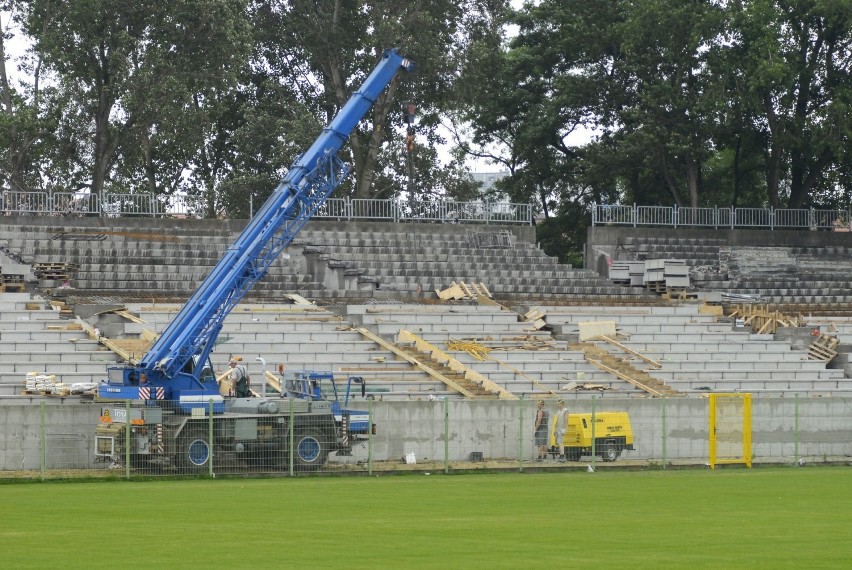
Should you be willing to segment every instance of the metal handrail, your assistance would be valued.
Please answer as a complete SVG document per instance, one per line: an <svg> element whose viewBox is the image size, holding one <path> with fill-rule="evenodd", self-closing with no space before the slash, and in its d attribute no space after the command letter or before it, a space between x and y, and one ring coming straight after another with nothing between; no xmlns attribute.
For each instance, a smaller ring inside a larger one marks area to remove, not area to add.
<svg viewBox="0 0 852 570"><path fill-rule="evenodd" d="M32 192L5 190L0 193L0 215L11 215L126 217L206 218L207 205L202 199L179 196L156 196L150 193L109 193L99 196L86 193ZM331 198L316 213L314 219L391 221L400 222L512 224L533 225L533 209L531 204L500 202L458 202L451 200L428 202L371 199Z"/></svg>
<svg viewBox="0 0 852 570"><path fill-rule="evenodd" d="M592 204L592 226L622 226L691 227L733 229L792 229L852 231L852 211L835 209L786 209L762 208L706 207L652 206Z"/></svg>

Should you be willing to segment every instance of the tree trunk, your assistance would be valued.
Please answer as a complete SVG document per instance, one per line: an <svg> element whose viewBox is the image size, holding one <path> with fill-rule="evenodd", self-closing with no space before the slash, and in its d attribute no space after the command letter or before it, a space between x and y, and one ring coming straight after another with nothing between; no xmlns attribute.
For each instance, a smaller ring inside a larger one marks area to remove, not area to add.
<svg viewBox="0 0 852 570"><path fill-rule="evenodd" d="M734 182L732 202L731 205L736 208L741 188L739 165L741 156L742 135L738 134L736 138L735 152L734 156L733 173Z"/></svg>
<svg viewBox="0 0 852 570"><path fill-rule="evenodd" d="M699 167L694 159L691 155L687 155L686 162L686 169L687 187L690 206L693 208L697 208L698 204L698 191Z"/></svg>
<svg viewBox="0 0 852 570"><path fill-rule="evenodd" d="M676 182L669 171L669 170L665 156L661 156L662 168L662 173L667 186L674 200L675 204L679 207L683 206L683 202L678 191Z"/></svg>
<svg viewBox="0 0 852 570"><path fill-rule="evenodd" d="M152 196L157 196L156 168L153 159L153 142L150 137L146 137L144 154L145 166L145 173L148 190Z"/></svg>
<svg viewBox="0 0 852 570"><path fill-rule="evenodd" d="M764 107L766 114L769 127L769 146L766 163L767 198L770 206L776 208L780 206L779 195L779 187L781 175L781 163L782 151L781 130L772 102L771 95L768 91L764 93Z"/></svg>
<svg viewBox="0 0 852 570"><path fill-rule="evenodd" d="M95 120L96 131L95 134L95 144L92 169L92 180L91 193L103 200L102 195L105 185L107 173L111 159L111 154L110 150L115 146L111 139L109 118L111 106L106 100L106 96L102 93L100 99L99 108Z"/></svg>

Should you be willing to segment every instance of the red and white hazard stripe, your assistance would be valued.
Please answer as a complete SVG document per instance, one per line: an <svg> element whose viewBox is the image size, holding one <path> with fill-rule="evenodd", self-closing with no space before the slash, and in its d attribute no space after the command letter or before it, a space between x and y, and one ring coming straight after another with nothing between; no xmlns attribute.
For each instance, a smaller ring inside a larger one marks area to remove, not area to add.
<svg viewBox="0 0 852 570"><path fill-rule="evenodd" d="M151 399L151 387L139 387L139 399L146 400ZM154 390L154 395L155 399L160 400L165 398L165 391L164 387L155 387Z"/></svg>

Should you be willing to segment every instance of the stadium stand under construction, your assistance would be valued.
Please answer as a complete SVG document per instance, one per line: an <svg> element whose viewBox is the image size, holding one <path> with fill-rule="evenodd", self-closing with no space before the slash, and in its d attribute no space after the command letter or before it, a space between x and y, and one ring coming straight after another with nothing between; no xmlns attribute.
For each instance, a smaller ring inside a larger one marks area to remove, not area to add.
<svg viewBox="0 0 852 570"><path fill-rule="evenodd" d="M380 400L561 398L698 397L714 392L815 396L849 395L848 337L852 329L850 280L852 233L592 227L586 250L586 269L563 265L537 248L534 226L311 221L244 303L228 316L212 358L215 369L224 370L231 355L244 355L253 367L255 354L270 366L281 361L289 369L325 370L364 378L364 397ZM237 221L173 219L6 216L0 222L0 269L3 279L0 301L0 398L21 400L49 392L68 398L83 397L103 376L107 363L137 360L223 254L244 225ZM52 389L26 383L35 375L51 379ZM258 368L256 377L275 374Z"/></svg>

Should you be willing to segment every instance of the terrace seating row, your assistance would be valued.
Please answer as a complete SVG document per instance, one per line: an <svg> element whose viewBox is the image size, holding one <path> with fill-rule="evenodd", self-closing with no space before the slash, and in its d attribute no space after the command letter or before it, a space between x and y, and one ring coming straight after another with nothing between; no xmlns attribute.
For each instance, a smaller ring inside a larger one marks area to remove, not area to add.
<svg viewBox="0 0 852 570"><path fill-rule="evenodd" d="M454 281L487 282L493 293L511 297L532 294L548 297L563 295L630 295L643 293L640 289L625 292L591 271L572 269L547 256L531 242L515 239L478 241L473 234L503 234L506 229L458 226L435 228L424 227L413 233L410 227L391 224L374 224L383 231L338 231L331 224L309 223L251 293L253 298L280 298L286 293L298 293L308 298L377 297L433 297L435 290L448 287ZM68 262L78 267L70 282L76 289L94 293L116 292L144 295L166 294L185 297L192 293L234 240L240 225L186 222L175 225L152 219L149 227L123 219L111 220L107 228L100 219L87 226L84 218L70 227L16 220L0 225L0 242L28 263Z"/></svg>
<svg viewBox="0 0 852 570"><path fill-rule="evenodd" d="M554 338L548 328L537 330L514 313L497 307L462 304L421 305L413 304L375 305L348 305L340 309L341 314L315 307L303 310L291 306L246 304L238 307L227 319L213 357L214 368L224 372L229 356L240 354L260 378L256 356L263 357L270 368L280 360L291 369L305 368L364 376L371 394L381 394L384 399L403 398L458 397L429 375L354 330L362 325L389 341L396 341L400 329L410 330L482 375L517 394L527 397L557 393L576 396L575 387L590 384L611 393L642 395L632 384L602 371L586 361L581 352ZM678 391L691 392L708 387L712 390L776 390L783 393L824 394L849 389L841 370L827 370L824 362L807 359L807 353L770 337L728 330L697 312L694 304L669 307L626 308L624 317L642 317L646 324L636 320L633 331L621 344L659 362L663 367L655 370L625 353L619 354ZM8 303L1 308L16 320L0 324L0 349L9 356L0 368L0 393L9 393L8 387L21 384L26 371L57 373L61 366L63 382L101 380L104 367L115 360L112 354L102 351L81 331L57 330L14 330L16 323L49 323L33 310L31 320L17 320L26 314L27 294L20 294L20 303ZM122 335L136 337L143 329L162 330L180 306L137 304L127 306L146 323L125 322ZM541 307L548 324L553 317L563 327L598 318L620 321L621 317L610 307ZM451 341L472 341L491 352L481 361L465 350L449 347ZM617 355L619 350L599 344ZM670 325L675 332L665 332Z"/></svg>

